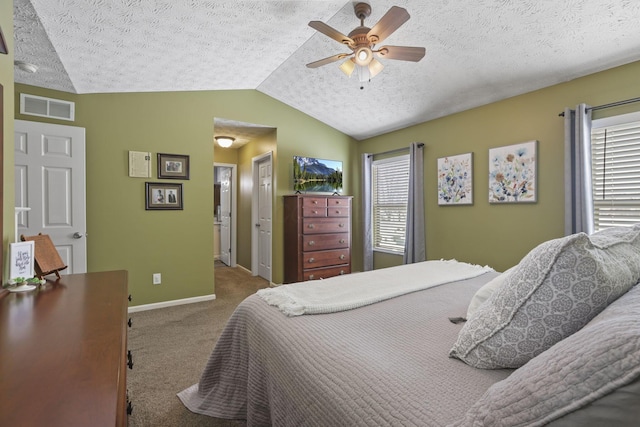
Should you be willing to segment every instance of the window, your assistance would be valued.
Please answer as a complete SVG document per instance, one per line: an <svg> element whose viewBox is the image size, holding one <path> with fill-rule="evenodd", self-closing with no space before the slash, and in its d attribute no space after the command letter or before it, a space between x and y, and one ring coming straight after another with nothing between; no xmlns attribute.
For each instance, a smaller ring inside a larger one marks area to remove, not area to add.
<svg viewBox="0 0 640 427"><path fill-rule="evenodd" d="M373 250L400 254L404 253L409 181L409 155L404 155L381 160L377 160L372 163L372 178Z"/></svg>
<svg viewBox="0 0 640 427"><path fill-rule="evenodd" d="M640 113L632 113L593 121L591 134L592 146L592 182L594 206L594 226L596 231L612 227L630 225L640 222Z"/></svg>

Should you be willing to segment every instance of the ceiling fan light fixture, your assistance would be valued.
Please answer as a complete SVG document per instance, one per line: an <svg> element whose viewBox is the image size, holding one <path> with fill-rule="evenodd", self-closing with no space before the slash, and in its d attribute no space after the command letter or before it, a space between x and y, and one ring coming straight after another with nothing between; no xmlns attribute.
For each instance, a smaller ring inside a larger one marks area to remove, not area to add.
<svg viewBox="0 0 640 427"><path fill-rule="evenodd" d="M356 66L355 62L354 62L353 58L349 58L340 65L340 70L349 77L351 76Z"/></svg>
<svg viewBox="0 0 640 427"><path fill-rule="evenodd" d="M235 140L235 138L226 136L216 136L215 139L219 146L225 148L226 148L230 147Z"/></svg>
<svg viewBox="0 0 640 427"><path fill-rule="evenodd" d="M373 78L383 70L384 66L381 62L374 58L373 58L368 67L370 75L370 78Z"/></svg>
<svg viewBox="0 0 640 427"><path fill-rule="evenodd" d="M362 66L367 66L371 62L373 58L373 54L372 50L368 47L359 47L355 52L355 61L357 65Z"/></svg>

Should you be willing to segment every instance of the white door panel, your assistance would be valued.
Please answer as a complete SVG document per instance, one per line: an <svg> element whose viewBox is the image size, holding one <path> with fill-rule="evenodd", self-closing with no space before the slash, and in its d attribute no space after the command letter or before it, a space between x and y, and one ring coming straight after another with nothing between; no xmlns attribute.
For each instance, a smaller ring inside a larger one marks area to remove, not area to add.
<svg viewBox="0 0 640 427"><path fill-rule="evenodd" d="M272 168L271 159L263 160L259 165L259 175L258 218L259 230L258 243L259 248L258 261L258 275L268 280L271 280L271 251L272 229Z"/></svg>
<svg viewBox="0 0 640 427"><path fill-rule="evenodd" d="M17 207L30 207L29 211L20 214L18 222L18 233L26 235L48 234L68 268L61 273L66 274L86 272L86 252L85 135L85 128L15 120L15 181L16 191L15 202Z"/></svg>

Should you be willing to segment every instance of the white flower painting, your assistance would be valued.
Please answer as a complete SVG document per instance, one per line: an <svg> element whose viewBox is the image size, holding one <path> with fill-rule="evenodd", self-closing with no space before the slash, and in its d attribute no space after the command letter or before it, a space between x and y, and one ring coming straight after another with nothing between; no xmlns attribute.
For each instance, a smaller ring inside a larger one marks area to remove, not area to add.
<svg viewBox="0 0 640 427"><path fill-rule="evenodd" d="M537 140L523 143L490 149L489 154L489 203L511 203L536 202L537 198L536 184Z"/></svg>
<svg viewBox="0 0 640 427"><path fill-rule="evenodd" d="M468 153L459 155L439 158L437 162L438 172L438 205L466 205L473 204L472 177L472 153Z"/></svg>

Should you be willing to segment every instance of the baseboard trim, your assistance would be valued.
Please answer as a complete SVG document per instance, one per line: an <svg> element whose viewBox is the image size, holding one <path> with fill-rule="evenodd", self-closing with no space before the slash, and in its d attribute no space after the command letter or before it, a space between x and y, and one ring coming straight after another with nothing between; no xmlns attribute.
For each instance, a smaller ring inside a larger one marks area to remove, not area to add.
<svg viewBox="0 0 640 427"><path fill-rule="evenodd" d="M174 306L208 301L217 299L215 294L202 296L182 299L149 304L134 306L128 308L128 313L138 312Z"/></svg>

